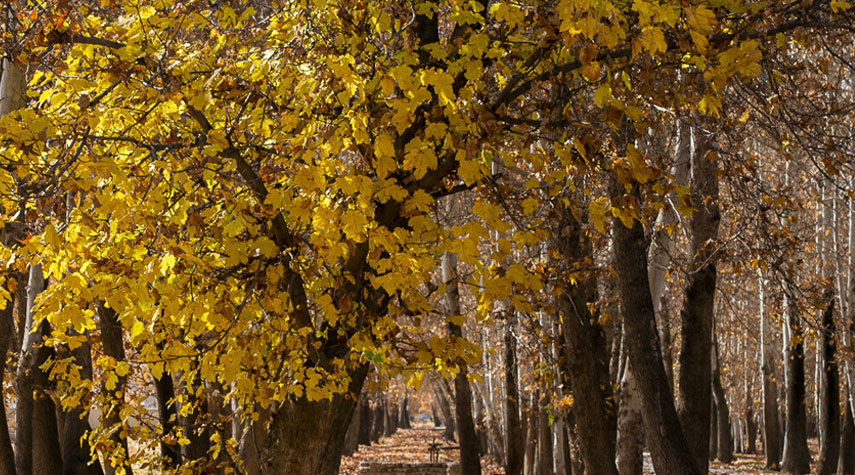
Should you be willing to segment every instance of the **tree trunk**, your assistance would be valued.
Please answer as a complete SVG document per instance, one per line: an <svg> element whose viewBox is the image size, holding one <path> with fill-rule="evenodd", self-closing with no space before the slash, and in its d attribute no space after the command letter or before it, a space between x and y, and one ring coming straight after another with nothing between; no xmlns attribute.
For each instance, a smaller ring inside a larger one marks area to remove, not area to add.
<svg viewBox="0 0 855 475"><path fill-rule="evenodd" d="M718 435L718 421L716 403L715 398L712 398L710 408L711 417L710 418L710 428L709 449L710 459L714 458L718 451L718 444L719 440Z"/></svg>
<svg viewBox="0 0 855 475"><path fill-rule="evenodd" d="M55 358L55 352L52 347L45 346L39 350L34 371L33 382L34 396L32 421L33 453L33 474L54 474L61 473L63 469L62 449L60 443L60 435L57 418L58 412L54 403L48 392L51 388L48 374L39 368L50 358ZM41 334L46 335L50 333L48 321L43 321L41 325L45 327Z"/></svg>
<svg viewBox="0 0 855 475"><path fill-rule="evenodd" d="M643 466L643 427L641 402L631 367L626 360L620 385L619 423L617 437L616 464L620 475L641 475Z"/></svg>
<svg viewBox="0 0 855 475"><path fill-rule="evenodd" d="M673 344L669 319L667 314L664 310L656 312L658 317L659 331L662 344L662 353L663 363L667 379L670 387L673 392L674 384L674 379ZM663 308L662 303L659 308Z"/></svg>
<svg viewBox="0 0 855 475"><path fill-rule="evenodd" d="M0 77L0 117L8 114L22 108L26 105L26 99L27 81L23 69L16 63L4 58L2 61L2 77Z"/></svg>
<svg viewBox="0 0 855 475"><path fill-rule="evenodd" d="M599 324L597 316L590 313L589 304L598 300L596 282L591 274L585 273L572 279L568 276L560 279L558 285L562 288L557 304L562 320L564 337L574 401L581 453L587 475L616 475L615 448L616 414L612 402L611 386L609 382L609 359L604 330ZM585 212L575 212L568 206L557 207L560 214L557 227L553 231L553 245L560 253L564 270L568 272L574 267L578 268L580 262L593 261L593 248L574 215L585 216Z"/></svg>
<svg viewBox="0 0 855 475"><path fill-rule="evenodd" d="M16 303L23 308L26 300L24 294L26 287L25 276L17 272L9 272L6 276L5 288L12 299L6 303L0 314L0 333L4 338L0 345L0 388L2 388L6 367L6 355L11 342L9 336L14 334L14 310ZM2 63L2 76L0 76L0 117L23 107L26 103L26 92L27 84L24 72L17 64L6 59L0 59ZM16 460L8 428L5 406L5 398L0 398L0 475L12 475L16 473ZM22 223L7 223L2 227L3 235L2 243L8 248L14 248L24 236L24 228ZM24 335L20 335L21 340L13 351L22 348ZM10 278L15 280L16 288L12 288Z"/></svg>
<svg viewBox="0 0 855 475"><path fill-rule="evenodd" d="M345 437L342 453L343 456L351 456L357 450L362 421L361 420L362 413L361 409L364 396L362 394L357 401L357 405L353 412Z"/></svg>
<svg viewBox="0 0 855 475"><path fill-rule="evenodd" d="M410 429L412 428L410 420L409 407L409 399L406 395L402 400L400 407L398 427L404 429Z"/></svg>
<svg viewBox="0 0 855 475"><path fill-rule="evenodd" d="M34 409L33 388L35 373L37 369L38 354L45 326L41 324L35 332L30 331L33 327L33 310L35 298L44 288L44 280L41 267L37 265L30 267L27 289L27 298L25 323L22 327L23 339L22 348L16 375L16 409L15 432L15 454L16 474L21 475L33 475L34 450L33 429Z"/></svg>
<svg viewBox="0 0 855 475"><path fill-rule="evenodd" d="M6 414L5 398L0 398L0 475L12 475L16 473L14 452L13 452ZM15 305L16 291L10 287L10 279L14 278L17 286L24 286L21 275L17 273L9 273L6 277L5 287L11 298L0 311L0 335L11 335L14 329L13 310ZM0 338L0 388L2 388L6 370L6 358L11 338ZM8 225L4 231L4 244L9 246L16 236L11 236Z"/></svg>
<svg viewBox="0 0 855 475"><path fill-rule="evenodd" d="M96 461L90 464L91 458L89 442L84 436L90 429L88 421L83 415L83 410L79 408L70 408L65 414L65 420L62 435L63 475L103 475L102 466ZM72 356L80 367L81 378L92 380L91 347L87 333L83 333L87 338L80 346L72 351Z"/></svg>
<svg viewBox="0 0 855 475"><path fill-rule="evenodd" d="M763 403L762 413L765 462L765 468L776 471L780 466L782 451L781 437L782 431L779 423L778 404L777 394L778 390L775 375L776 362L772 342L773 327L765 308L765 290L766 282L761 268L758 272L759 306L761 325L760 333L761 337L762 405Z"/></svg>
<svg viewBox="0 0 855 475"><path fill-rule="evenodd" d="M270 419L269 410L263 411L259 421L254 421L250 420L240 424L240 433L237 439L239 442L238 447L239 455L244 475L258 475L260 472L260 450L264 445L266 434L263 429L264 425L262 421Z"/></svg>
<svg viewBox="0 0 855 475"><path fill-rule="evenodd" d="M797 308L788 308L786 291L784 306L787 316L785 324L788 328L789 338L785 338L787 379L786 403L787 407L787 418L782 467L782 472L789 474L806 474L810 472L810 454L807 444L807 427L805 404L805 372L804 337L800 319Z"/></svg>
<svg viewBox="0 0 855 475"><path fill-rule="evenodd" d="M125 353L123 343L122 328L115 310L100 302L97 306L99 319L102 343L104 354L112 358L117 362L125 361ZM105 385L102 389L110 396L111 401L110 406L104 408L104 426L113 427L122 423L118 413L123 403L123 397L126 377L119 377L115 390L108 390ZM123 456L118 456L118 460L127 475L133 474L129 461L129 450L126 438L121 435L122 430L116 430L111 437L112 441L124 450ZM108 475L112 475L117 467L113 467L108 461L105 465L105 471Z"/></svg>
<svg viewBox="0 0 855 475"><path fill-rule="evenodd" d="M840 438L840 421L838 368L836 358L835 326L833 313L835 300L832 294L826 294L828 306L823 313L821 330L820 334L823 366L822 373L824 380L822 387L821 401L822 407L821 431L824 436L821 444L817 471L817 475L833 475L837 467Z"/></svg>
<svg viewBox="0 0 855 475"><path fill-rule="evenodd" d="M507 312L504 330L504 361L505 365L504 372L506 397L504 403L506 431L505 438L506 450L506 475L522 475L523 471L525 433L520 423L520 395L518 390L517 381L516 338L513 331L516 315L512 312Z"/></svg>
<svg viewBox="0 0 855 475"><path fill-rule="evenodd" d="M745 414L745 423L746 435L744 449L745 453L750 454L756 454L756 443L757 429L753 403L753 389L750 385L746 390L745 405L746 409Z"/></svg>
<svg viewBox="0 0 855 475"><path fill-rule="evenodd" d="M161 440L160 444L161 454L164 460L164 468L175 468L181 463L181 459L179 447L172 443L167 443L165 439L169 437L174 430L175 423L178 419L177 409L174 401L175 395L174 383L171 374L164 372L161 377L154 380L158 410L158 414L161 425ZM238 423L240 427L239 419Z"/></svg>
<svg viewBox="0 0 855 475"><path fill-rule="evenodd" d="M538 475L553 475L554 461L554 456L552 438L552 433L546 407L548 401L545 397L540 401L539 416L538 450L539 468Z"/></svg>
<svg viewBox="0 0 855 475"><path fill-rule="evenodd" d="M458 371L454 379L456 421L458 430L460 451L460 466L462 475L480 475L481 469L478 439L472 414L472 395L468 377L468 372L465 361L460 357L457 362ZM460 316L460 308L457 265L457 256L451 253L446 253L442 260L442 278L447 287L446 294L447 316ZM462 327L450 321L448 325L449 336L452 341L463 339Z"/></svg>
<svg viewBox="0 0 855 475"><path fill-rule="evenodd" d="M455 418L452 412L448 398L442 390L441 385L435 382L434 395L440 408L445 424L444 440L455 440L456 429Z"/></svg>
<svg viewBox="0 0 855 475"><path fill-rule="evenodd" d="M625 339L629 357L641 395L643 419L654 467L658 475L696 475L701 473L691 453L678 418L662 361L653 305L648 281L646 244L642 224L634 220L629 228L619 221L615 221L613 231L616 259L615 268L617 272L624 324L628 335L633 337ZM617 183L612 183L613 205L622 208L628 207L624 199L637 199L637 196L627 197L620 196Z"/></svg>
<svg viewBox="0 0 855 475"><path fill-rule="evenodd" d="M578 444L577 427L575 423L575 415L572 409L567 412L567 414L565 418L567 427L566 430L568 445L570 452L570 463L573 474L580 475L584 475L584 466L580 457Z"/></svg>
<svg viewBox="0 0 855 475"><path fill-rule="evenodd" d="M351 418L368 371L368 365L362 365L351 372L351 379L347 394L338 394L329 399L317 401L309 401L306 397L294 398L283 401L273 419L261 455L262 473L298 475L334 475L338 474L347 426Z"/></svg>
<svg viewBox="0 0 855 475"><path fill-rule="evenodd" d="M392 435L396 432L396 419L393 407L397 405L393 402L388 401L384 406L383 416L385 417L384 430L384 436L388 437Z"/></svg>
<svg viewBox="0 0 855 475"><path fill-rule="evenodd" d="M732 435L728 405L723 387L721 381L721 369L719 364L718 349L717 344L714 344L712 355L713 359L712 386L716 409L715 416L717 419L717 459L723 463L730 463L733 459Z"/></svg>
<svg viewBox="0 0 855 475"><path fill-rule="evenodd" d="M526 443L524 457L524 475L535 475L535 462L537 451L538 417L537 402L539 399L539 395L532 394L530 400L528 407L528 417Z"/></svg>
<svg viewBox="0 0 855 475"><path fill-rule="evenodd" d="M720 218L718 206L717 157L709 148L709 137L703 136L691 160L692 168L691 191L694 211L690 221L691 233L690 246L691 270L688 274L683 306L680 315L680 327L681 343L678 358L679 363L678 384L679 391L676 398L677 412L690 449L702 473L706 473L708 468L710 398L709 383L711 379L710 357L711 353L716 281L715 243Z"/></svg>
<svg viewBox="0 0 855 475"><path fill-rule="evenodd" d="M852 409L849 399L847 399L843 419L839 454L837 468L837 475L855 475L855 424L853 424Z"/></svg>
<svg viewBox="0 0 855 475"><path fill-rule="evenodd" d="M373 414L367 396L361 397L357 410L360 410L360 418L359 433L357 439L358 445L370 445L371 441L371 430L373 419Z"/></svg>
<svg viewBox="0 0 855 475"><path fill-rule="evenodd" d="M380 399L372 410L372 417L373 421L371 439L372 443L380 440L385 432L385 422L386 422L384 405L386 401Z"/></svg>
<svg viewBox="0 0 855 475"><path fill-rule="evenodd" d="M574 462L571 449L571 444L567 420L565 418L561 428L562 433L560 450L562 451L562 457L564 461L564 472L557 475L574 475Z"/></svg>
<svg viewBox="0 0 855 475"><path fill-rule="evenodd" d="M673 388L674 377L673 370L673 361L670 323L667 310L664 306L667 270L671 267L674 251L673 241L669 229L679 222L679 213L672 205L666 205L658 213L651 239L649 254L648 275L654 310L659 326L662 356L666 374L669 382L669 388ZM677 129L677 144L674 157L674 162L671 168L675 184L685 187L689 182L690 171L692 166L692 127L683 119L676 121ZM672 192L669 197L672 203L678 202L679 198L676 193Z"/></svg>

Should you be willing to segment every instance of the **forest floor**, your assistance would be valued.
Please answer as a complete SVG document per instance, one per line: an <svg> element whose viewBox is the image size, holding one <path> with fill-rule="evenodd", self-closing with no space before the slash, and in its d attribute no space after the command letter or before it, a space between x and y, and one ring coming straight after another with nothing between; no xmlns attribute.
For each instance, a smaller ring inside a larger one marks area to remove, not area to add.
<svg viewBox="0 0 855 475"><path fill-rule="evenodd" d="M417 424L411 429L400 429L391 436L382 438L376 443L369 446L362 446L350 457L343 457L339 475L357 475L360 462L365 461L423 462L430 462L428 446L433 443L438 443L446 446L455 445L443 440L444 427L436 428L431 424L427 425ZM504 475L504 469L490 458L484 457L482 461L482 475ZM459 450L443 450L440 456L440 461L459 461Z"/></svg>
<svg viewBox="0 0 855 475"><path fill-rule="evenodd" d="M362 446L350 457L343 457L339 475L358 475L359 463L364 461L425 462L429 461L428 444L435 443L450 445L442 440L443 428L435 428L431 425L418 425L411 429L401 429L391 436L381 438L379 442L368 446ZM735 454L736 459L730 464L711 463L710 473L721 475L750 475L779 473L763 469L764 459L762 454ZM482 461L483 475L504 475L504 469L492 459L485 457ZM459 461L459 450L444 450L440 457L441 461ZM644 475L654 474L649 456L645 453ZM812 439L810 445L815 458L816 440Z"/></svg>

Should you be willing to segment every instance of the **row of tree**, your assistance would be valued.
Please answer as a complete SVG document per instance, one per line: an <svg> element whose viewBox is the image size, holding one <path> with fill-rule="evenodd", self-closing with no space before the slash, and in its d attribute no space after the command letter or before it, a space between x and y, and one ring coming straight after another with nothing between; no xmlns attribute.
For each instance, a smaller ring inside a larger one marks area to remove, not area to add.
<svg viewBox="0 0 855 475"><path fill-rule="evenodd" d="M433 391L438 409L459 438L463 474L480 474L480 452L493 452L512 474L569 470L590 475L640 474L642 450L649 450L657 474L706 474L711 456L727 461L734 443L752 446L757 411L767 466L795 474L810 471L809 435L819 435L818 472L851 474L853 388L853 240L853 11L848 1L661 0L443 1L137 0L10 0L3 5L3 57L0 91L0 213L3 219L2 271L2 372L13 388L14 431L0 422L0 473L239 473L337 474L342 453L403 421L407 406L367 404L366 395L394 380Z"/></svg>

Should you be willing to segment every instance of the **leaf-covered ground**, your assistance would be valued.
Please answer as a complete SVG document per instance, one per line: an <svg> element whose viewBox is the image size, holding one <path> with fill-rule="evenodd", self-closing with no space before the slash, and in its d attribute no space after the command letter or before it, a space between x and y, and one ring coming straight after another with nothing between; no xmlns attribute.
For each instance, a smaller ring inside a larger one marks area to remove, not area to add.
<svg viewBox="0 0 855 475"><path fill-rule="evenodd" d="M444 428L435 428L431 425L418 425L411 429L401 429L391 436L382 438L379 442L368 446L361 446L353 456L343 458L339 475L357 475L360 461L429 462L429 455L428 446L434 442L453 447L457 443L451 443L442 439ZM487 458L482 458L482 475L504 475L503 468ZM441 461L459 461L459 450L442 450Z"/></svg>
<svg viewBox="0 0 855 475"><path fill-rule="evenodd" d="M379 442L368 446L361 446L353 456L343 458L339 475L357 475L360 461L374 461L407 462L429 461L428 445L435 442L447 446L456 445L442 440L443 428L435 428L431 425L419 425L411 429L401 429L391 436L382 438ZM729 464L711 463L710 473L722 475L749 475L778 473L778 472L763 470L764 460L762 455L736 454L736 460ZM503 467L488 458L482 458L483 475L504 475ZM459 460L459 450L444 450L440 460ZM649 475L654 474L649 456L645 454L644 474ZM816 440L811 440L810 447L816 459Z"/></svg>

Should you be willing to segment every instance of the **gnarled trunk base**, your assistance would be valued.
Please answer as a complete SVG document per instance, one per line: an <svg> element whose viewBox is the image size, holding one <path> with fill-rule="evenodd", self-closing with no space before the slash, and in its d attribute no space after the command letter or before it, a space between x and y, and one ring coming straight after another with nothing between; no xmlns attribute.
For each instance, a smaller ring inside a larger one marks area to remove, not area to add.
<svg viewBox="0 0 855 475"><path fill-rule="evenodd" d="M349 389L349 394L337 395L330 400L310 401L304 397L297 399L283 402L273 419L261 457L262 473L298 475L337 475L344 445L345 434L354 410L368 370L368 366L361 366L353 373Z"/></svg>

